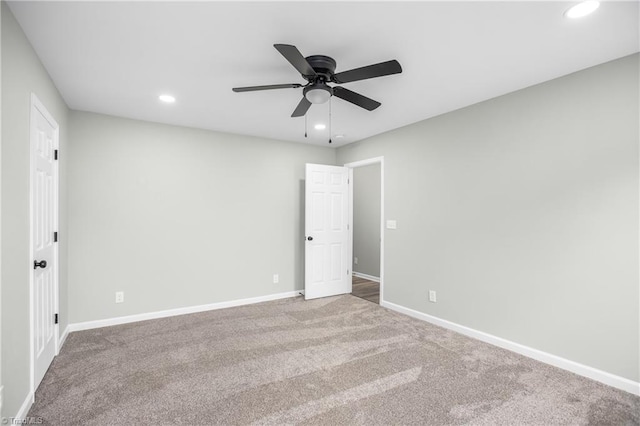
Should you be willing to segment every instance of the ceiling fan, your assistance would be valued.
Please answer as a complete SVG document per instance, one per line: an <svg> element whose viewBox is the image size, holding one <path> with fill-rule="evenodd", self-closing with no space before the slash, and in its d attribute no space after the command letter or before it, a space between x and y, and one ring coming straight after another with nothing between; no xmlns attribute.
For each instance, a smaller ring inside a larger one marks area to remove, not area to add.
<svg viewBox="0 0 640 426"><path fill-rule="evenodd" d="M291 63L308 83L304 85L296 83L232 88L233 92L242 92L289 88L298 88L303 87L303 95L302 99L293 112L291 117L299 117L304 116L312 104L319 104L327 102L331 96L335 96L367 110L371 111L382 105L374 100L340 86L331 87L327 83L341 84L394 74L401 73L402 69L397 60L392 60L346 71L335 73L336 62L333 58L322 55L314 55L305 58L294 45L274 44L275 48Z"/></svg>

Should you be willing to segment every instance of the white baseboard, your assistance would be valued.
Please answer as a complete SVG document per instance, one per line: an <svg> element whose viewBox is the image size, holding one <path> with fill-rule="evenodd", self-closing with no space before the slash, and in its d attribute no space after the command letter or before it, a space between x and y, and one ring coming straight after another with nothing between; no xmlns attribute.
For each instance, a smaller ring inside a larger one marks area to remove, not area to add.
<svg viewBox="0 0 640 426"><path fill-rule="evenodd" d="M27 396L14 418L17 420L25 420L30 409L32 405L35 401L35 393L30 392ZM69 327L68 325L60 338L57 353L64 343L69 333ZM2 412L3 394L3 387L0 387L0 413Z"/></svg>
<svg viewBox="0 0 640 426"><path fill-rule="evenodd" d="M33 392L29 392L29 393L24 401L14 419L23 420L26 418L30 408L35 401L34 397L35 397L34 393ZM17 425L19 423L13 422Z"/></svg>
<svg viewBox="0 0 640 426"><path fill-rule="evenodd" d="M66 340L70 331L70 328L68 324L67 326L62 334L59 339L59 343L58 345L57 352L59 352Z"/></svg>
<svg viewBox="0 0 640 426"><path fill-rule="evenodd" d="M380 279L381 278L370 275L358 272L353 271L353 275L357 277L380 283Z"/></svg>
<svg viewBox="0 0 640 426"><path fill-rule="evenodd" d="M303 289L289 292L280 293L250 298L186 307L120 317L69 324L64 333L130 323L135 322L181 315L240 306L281 299L295 297L301 294L305 294Z"/></svg>
<svg viewBox="0 0 640 426"><path fill-rule="evenodd" d="M640 396L640 383L582 364L539 350L517 343L483 332L445 320L399 305L389 302L383 301L382 306L407 315L457 332L476 339L511 351L550 365L560 368L636 395Z"/></svg>

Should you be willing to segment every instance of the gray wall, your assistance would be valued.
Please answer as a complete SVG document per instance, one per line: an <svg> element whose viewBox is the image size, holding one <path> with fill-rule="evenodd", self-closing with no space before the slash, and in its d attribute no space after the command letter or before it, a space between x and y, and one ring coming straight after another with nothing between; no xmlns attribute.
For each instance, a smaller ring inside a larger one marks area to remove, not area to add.
<svg viewBox="0 0 640 426"><path fill-rule="evenodd" d="M380 277L380 211L381 193L380 186L381 168L379 163L353 169L353 256L358 258L358 264L353 264L353 271L358 272L376 277Z"/></svg>
<svg viewBox="0 0 640 426"><path fill-rule="evenodd" d="M639 119L638 55L633 55L340 148L338 152L338 164L379 156L385 156L385 218L397 220L398 229L385 232L385 300L591 366L638 382L639 378L639 255L638 251L639 169L638 165ZM428 289L437 290L438 303L428 303Z"/></svg>
<svg viewBox="0 0 640 426"><path fill-rule="evenodd" d="M66 171L67 121L68 109L23 33L5 2L2 2L1 52L2 58L2 118L2 163L1 167L2 225L1 277L2 289L2 376L5 398L2 416L14 416L29 393L29 288L30 264L29 241L29 138L30 96L33 91L60 125L60 230L60 332L64 330L68 322L67 312L66 225Z"/></svg>
<svg viewBox="0 0 640 426"><path fill-rule="evenodd" d="M292 291L303 288L303 186L305 163L335 164L336 149L156 124L74 111L71 115L71 157L69 161L70 287L69 302L71 323L80 322ZM124 291L125 303L114 304L115 291ZM279 274L279 284L272 283L274 272Z"/></svg>
<svg viewBox="0 0 640 426"><path fill-rule="evenodd" d="M2 301L2 248L0 243L0 418L2 416L3 396L3 384L1 371L2 359ZM2 101L1 103L2 96L1 71L2 55L0 54L0 178L2 174L2 125L1 127L2 119ZM2 241L2 197L1 182L0 185L0 242ZM1 53L2 27L2 7L0 7L0 51Z"/></svg>

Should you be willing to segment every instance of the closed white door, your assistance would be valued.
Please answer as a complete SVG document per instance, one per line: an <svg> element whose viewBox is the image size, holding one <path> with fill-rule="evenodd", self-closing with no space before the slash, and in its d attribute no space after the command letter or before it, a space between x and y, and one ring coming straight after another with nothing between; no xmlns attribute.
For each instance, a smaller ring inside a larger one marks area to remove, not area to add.
<svg viewBox="0 0 640 426"><path fill-rule="evenodd" d="M350 262L349 227L348 190L349 168L342 167L312 164L306 164L305 202L305 246L305 299L312 299L340 294L351 293L352 289Z"/></svg>
<svg viewBox="0 0 640 426"><path fill-rule="evenodd" d="M33 365L34 390L37 388L56 354L57 338L57 266L56 251L57 199L58 187L56 166L58 137L58 126L35 96L32 100L31 121L31 163L32 221L31 225L33 261L32 268L33 273L31 299L32 313Z"/></svg>

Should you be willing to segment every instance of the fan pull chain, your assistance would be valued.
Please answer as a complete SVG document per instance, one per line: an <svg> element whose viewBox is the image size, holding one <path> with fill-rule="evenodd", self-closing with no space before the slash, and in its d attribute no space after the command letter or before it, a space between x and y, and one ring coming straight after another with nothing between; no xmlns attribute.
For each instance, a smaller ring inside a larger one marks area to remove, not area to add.
<svg viewBox="0 0 640 426"><path fill-rule="evenodd" d="M332 112L331 114L332 106L332 99L330 96L329 101L329 139L328 143L331 144L332 142L331 136L332 134Z"/></svg>
<svg viewBox="0 0 640 426"><path fill-rule="evenodd" d="M304 137L307 138L307 116L306 113L304 117L305 119L305 130Z"/></svg>

